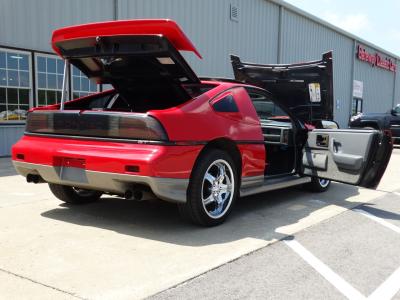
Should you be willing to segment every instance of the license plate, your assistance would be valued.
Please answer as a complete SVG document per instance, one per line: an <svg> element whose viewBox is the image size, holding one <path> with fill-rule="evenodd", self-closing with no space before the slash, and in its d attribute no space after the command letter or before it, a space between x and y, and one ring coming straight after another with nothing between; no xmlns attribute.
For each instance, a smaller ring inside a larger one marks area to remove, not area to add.
<svg viewBox="0 0 400 300"><path fill-rule="evenodd" d="M82 183L86 183L88 182L85 170L86 166L86 162L85 159L77 158L62 157L58 157L55 159L57 162L57 164L60 168L60 178L61 180L77 182Z"/></svg>

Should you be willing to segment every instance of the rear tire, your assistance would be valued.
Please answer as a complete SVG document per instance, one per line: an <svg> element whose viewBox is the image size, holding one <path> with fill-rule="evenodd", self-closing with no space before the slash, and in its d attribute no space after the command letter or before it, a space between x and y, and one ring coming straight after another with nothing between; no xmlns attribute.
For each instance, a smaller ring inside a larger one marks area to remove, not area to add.
<svg viewBox="0 0 400 300"><path fill-rule="evenodd" d="M82 189L77 188L73 187L56 184L49 183L49 187L54 196L63 201L70 204L80 204L92 202L96 201L102 196L102 192L98 191Z"/></svg>
<svg viewBox="0 0 400 300"><path fill-rule="evenodd" d="M189 184L186 203L177 205L182 218L198 225L207 226L215 226L223 223L228 216L232 209L238 193L238 176L235 164L230 156L226 152L216 149L212 149L201 156L193 171Z"/></svg>
<svg viewBox="0 0 400 300"><path fill-rule="evenodd" d="M327 191L329 189L331 182L330 180L316 177L312 177L312 181L311 182L304 185L304 186L307 190L315 193L319 193Z"/></svg>

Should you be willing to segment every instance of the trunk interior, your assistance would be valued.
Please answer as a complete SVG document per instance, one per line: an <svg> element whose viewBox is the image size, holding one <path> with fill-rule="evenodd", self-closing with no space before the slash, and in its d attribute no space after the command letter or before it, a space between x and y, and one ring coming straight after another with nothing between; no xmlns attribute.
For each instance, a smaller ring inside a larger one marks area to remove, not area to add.
<svg viewBox="0 0 400 300"><path fill-rule="evenodd" d="M174 85L162 84L149 84L131 87L125 84L115 87L115 89L73 101L68 102L64 105L66 110L85 110L108 111L134 112L139 113L144 113L150 110L161 110L177 106L206 92L214 87L213 85L199 84L191 84L183 85L177 90Z"/></svg>

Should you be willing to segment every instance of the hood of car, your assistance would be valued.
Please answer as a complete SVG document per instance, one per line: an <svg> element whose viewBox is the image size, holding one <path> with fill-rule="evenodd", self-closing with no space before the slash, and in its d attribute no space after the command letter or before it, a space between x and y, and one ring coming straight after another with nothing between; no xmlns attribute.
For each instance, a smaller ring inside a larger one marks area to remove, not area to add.
<svg viewBox="0 0 400 300"><path fill-rule="evenodd" d="M53 32L52 43L53 48L60 56L67 59L87 76L99 83L108 83L119 86L124 85L130 86L144 82L157 82L174 84L187 83L199 83L200 81L196 75L178 51L191 51L201 58L199 53L177 24L171 20L129 20L127 21L117 21L87 24L68 27L59 29Z"/></svg>
<svg viewBox="0 0 400 300"><path fill-rule="evenodd" d="M270 64L266 65L242 62L239 57L231 55L231 58L235 79L241 82L255 85L267 90L272 93L278 102L289 110L300 120L307 123L313 123L319 120L333 120L333 77L332 52L323 54L322 60L291 64Z"/></svg>

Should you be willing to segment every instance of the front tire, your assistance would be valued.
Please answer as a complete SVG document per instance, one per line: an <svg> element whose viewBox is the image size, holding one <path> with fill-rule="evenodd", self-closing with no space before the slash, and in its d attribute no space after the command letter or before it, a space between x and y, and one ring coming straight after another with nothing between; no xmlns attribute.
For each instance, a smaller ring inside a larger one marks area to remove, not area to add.
<svg viewBox="0 0 400 300"><path fill-rule="evenodd" d="M189 184L186 203L178 205L180 213L184 219L188 220L196 224L204 226L215 226L220 224L225 221L231 211L237 196L238 188L238 176L235 164L230 156L224 151L213 149L203 154L200 158L193 171Z"/></svg>
<svg viewBox="0 0 400 300"><path fill-rule="evenodd" d="M93 202L97 200L102 196L102 192L98 191L82 189L63 185L49 183L49 187L54 196L63 201L70 204L81 204L86 203Z"/></svg>
<svg viewBox="0 0 400 300"><path fill-rule="evenodd" d="M312 192L319 193L327 191L329 189L331 182L330 180L316 177L312 177L312 181L309 183L305 184L305 188L310 191Z"/></svg>

